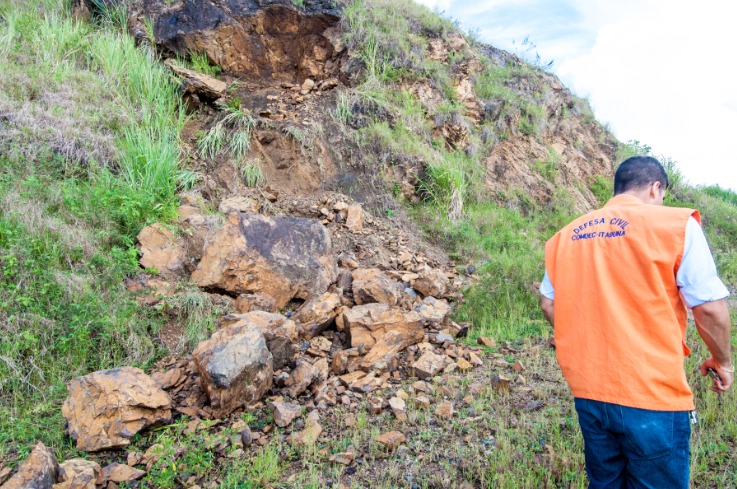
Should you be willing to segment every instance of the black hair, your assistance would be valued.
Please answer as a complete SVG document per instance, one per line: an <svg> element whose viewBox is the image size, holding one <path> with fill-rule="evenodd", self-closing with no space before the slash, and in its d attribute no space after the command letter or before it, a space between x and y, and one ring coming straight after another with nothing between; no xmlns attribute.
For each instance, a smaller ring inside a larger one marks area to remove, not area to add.
<svg viewBox="0 0 737 489"><path fill-rule="evenodd" d="M628 191L641 190L647 187L654 182L660 182L663 189L667 189L669 183L666 171L658 160L649 156L633 156L622 162L616 170L614 182L614 196Z"/></svg>

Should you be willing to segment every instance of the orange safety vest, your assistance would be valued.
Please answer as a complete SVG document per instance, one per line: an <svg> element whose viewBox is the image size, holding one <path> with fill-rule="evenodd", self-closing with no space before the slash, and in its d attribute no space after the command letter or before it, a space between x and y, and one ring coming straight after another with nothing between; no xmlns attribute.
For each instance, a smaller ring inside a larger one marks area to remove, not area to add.
<svg viewBox="0 0 737 489"><path fill-rule="evenodd" d="M695 409L683 366L683 360L690 352L685 343L687 311L676 284L676 276L683 254L687 221L692 216L700 221L699 211L645 204L634 196L622 194L611 199L602 209L591 212L575 220L552 237L546 244L546 269L555 291L554 310L554 325L557 357L563 373L575 397L652 410L682 411Z"/></svg>

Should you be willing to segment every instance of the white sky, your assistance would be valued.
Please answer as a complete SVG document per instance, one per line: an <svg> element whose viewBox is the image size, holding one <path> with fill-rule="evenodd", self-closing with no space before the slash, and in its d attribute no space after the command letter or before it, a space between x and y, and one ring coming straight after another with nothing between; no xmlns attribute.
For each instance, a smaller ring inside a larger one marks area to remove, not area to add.
<svg viewBox="0 0 737 489"><path fill-rule="evenodd" d="M527 36L537 47L528 57L538 53L544 61L554 60L552 71L576 94L589 99L599 120L608 124L620 141L637 140L652 147L655 154L669 157L675 160L688 181L694 184L717 184L737 190L737 62L737 3L733 0L709 0L702 2L670 0L416 0L459 21L466 30L476 31L483 42L514 52L520 50L522 40Z"/></svg>

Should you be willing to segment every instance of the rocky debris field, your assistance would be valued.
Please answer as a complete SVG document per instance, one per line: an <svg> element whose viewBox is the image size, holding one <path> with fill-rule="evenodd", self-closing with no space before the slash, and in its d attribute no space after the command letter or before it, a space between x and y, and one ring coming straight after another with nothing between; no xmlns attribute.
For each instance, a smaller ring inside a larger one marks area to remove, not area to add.
<svg viewBox="0 0 737 489"><path fill-rule="evenodd" d="M307 467L312 467L327 487L388 487L397 483L407 487L421 487L413 481L430 481L437 487L480 487L479 473L489 456L510 436L520 436L528 443L546 408L552 405L566 412L567 393L548 342L521 345L495 345L493 350L459 345L433 346L420 356L440 363L424 362L423 373L403 379L393 375L366 391L349 376L333 377L327 384L335 389L335 402L324 400L310 388L295 396L306 380L271 389L263 398L226 416L215 418L193 357L161 360L149 379L157 386L156 394L168 395L174 410L172 429L178 434L179 446L169 447L149 441L155 438L146 432L135 445L116 451L103 450L89 453L86 459L73 459L58 463L51 452L39 442L28 459L1 488L32 487L77 488L158 487L149 476L163 465L179 471L171 487L206 488L227 487L225 476L188 465L187 438L208 440L199 450L212 452L213 462L225 464L239 459L251 463L265 453L277 453L283 461L278 481L288 487L299 482ZM562 458L544 444L531 453L539 463L561 474L582 461ZM87 375L74 383L107 382L103 378L131 379L143 373L132 368ZM115 423L106 422L107 438L130 436L130 427L115 435ZM465 350L480 368L472 368L452 353ZM267 487L278 480L260 479L253 474L254 487ZM572 430L574 425L561 419L557 430ZM492 338L482 338L479 345L493 345ZM428 374L444 363L444 369L434 376ZM165 412L159 422L171 423ZM120 402L121 392L109 393ZM308 374L314 369L297 366ZM298 365L310 365L306 359Z"/></svg>
<svg viewBox="0 0 737 489"><path fill-rule="evenodd" d="M129 280L128 286L144 307L165 308L182 283L193 283L225 305L227 311L212 334L180 357L171 356L159 362L149 374L132 367L90 373L68 383L69 396L62 409L69 435L80 452L103 452L127 447L145 431L187 418L189 422L213 420L219 425L250 428L241 421L243 413L266 412L276 426L289 430L290 443L313 445L322 434L321 418L337 408L353 411L367 403L375 415L387 409L399 419L406 418L406 392L400 389L393 396L383 394L410 379L419 379L413 389L421 392L435 376L466 372L483 365L481 346L466 346L455 340L466 335L468 327L449 318L459 287L470 279L455 272L450 263L430 258L433 254L410 250L410 241L400 232L365 214L360 205L336 193L287 201L259 189L220 200L218 213L204 212L204 201L196 194L183 195L177 228L154 223L140 232L141 265L152 273ZM140 479L145 473L131 464L104 468L78 467L83 478L116 482ZM270 429L265 426L242 436L259 446L268 442ZM43 477L56 481L62 471ZM294 212L279 213L279 205ZM388 445L398 443L389 436ZM79 463L67 461L68 468ZM509 382L503 375L498 382Z"/></svg>

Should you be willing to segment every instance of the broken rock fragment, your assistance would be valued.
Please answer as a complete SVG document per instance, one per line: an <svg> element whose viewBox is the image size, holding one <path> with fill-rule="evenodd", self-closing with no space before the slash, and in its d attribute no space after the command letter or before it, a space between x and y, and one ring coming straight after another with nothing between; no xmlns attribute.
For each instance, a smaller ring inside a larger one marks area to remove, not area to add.
<svg viewBox="0 0 737 489"><path fill-rule="evenodd" d="M397 307L391 307L386 304L368 304L354 307L343 314L343 323L350 333L351 347L358 347L362 345L370 349L389 331L397 332L406 342L405 347L416 343L421 340L424 335L424 331L417 314L412 312L408 313Z"/></svg>
<svg viewBox="0 0 737 489"><path fill-rule="evenodd" d="M361 269L354 270L352 276L353 280L352 287L355 302L359 305L373 303L379 303L391 305L396 305L401 297L401 287L399 283L393 280L386 274L377 268Z"/></svg>
<svg viewBox="0 0 737 489"><path fill-rule="evenodd" d="M184 272L185 253L181 240L176 237L172 231L157 223L146 227L141 230L137 238L140 245L141 255L140 263L144 268L155 269L161 274L165 276L175 276Z"/></svg>
<svg viewBox="0 0 737 489"><path fill-rule="evenodd" d="M329 292L315 297L304 304L296 313L292 318L300 326L303 336L308 340L322 333L331 323L337 315L337 311L341 304L339 295L335 293Z"/></svg>
<svg viewBox="0 0 737 489"><path fill-rule="evenodd" d="M73 380L68 384L69 395L62 408L62 413L67 421L70 436L76 440L76 447L80 450L87 451L120 448L128 445L135 434L146 428L170 422L171 416L171 402L169 396L147 375L141 369L130 367L96 372Z"/></svg>
<svg viewBox="0 0 737 489"><path fill-rule="evenodd" d="M412 287L420 293L424 297L431 296L437 298L441 298L445 297L450 287L450 281L445 274L445 273L437 269L430 269L419 272L419 277L411 282Z"/></svg>
<svg viewBox="0 0 737 489"><path fill-rule="evenodd" d="M389 449L394 449L407 441L405 435L398 431L392 431L379 435L374 439Z"/></svg>
<svg viewBox="0 0 737 489"><path fill-rule="evenodd" d="M299 330L294 322L283 315L264 311L253 311L245 314L226 316L223 321L223 325L232 325L253 326L260 330L264 336L267 347L273 357L273 366L275 370L281 369L290 363L296 351L295 343L299 340Z"/></svg>
<svg viewBox="0 0 737 489"><path fill-rule="evenodd" d="M275 424L280 427L285 427L291 424L293 420L300 416L301 416L301 405L280 401L277 401L270 403L269 407L273 415Z"/></svg>
<svg viewBox="0 0 737 489"><path fill-rule="evenodd" d="M6 482L1 489L51 489L53 485L56 481L59 469L58 463L53 454L44 444L39 441L33 449L29 457L20 467L17 473Z"/></svg>
<svg viewBox="0 0 737 489"><path fill-rule="evenodd" d="M425 380L434 376L446 367L448 360L444 355L438 355L430 351L427 351L412 365L418 378Z"/></svg>
<svg viewBox="0 0 737 489"><path fill-rule="evenodd" d="M112 463L102 469L103 475L105 479L116 483L123 482L131 482L140 479L147 474L145 471L131 467L130 466L116 463Z"/></svg>
<svg viewBox="0 0 737 489"><path fill-rule="evenodd" d="M310 385L315 380L319 377L320 371L313 365L306 361L303 360L298 362L297 368L292 373L286 381L285 386L289 388L289 392L292 397L296 397L303 393Z"/></svg>
<svg viewBox="0 0 737 489"><path fill-rule="evenodd" d="M426 321L433 324L441 324L450 312L450 305L445 299L437 299L431 296L427 296L415 309L415 310L423 321Z"/></svg>
<svg viewBox="0 0 737 489"><path fill-rule="evenodd" d="M59 468L58 483L53 486L53 489L95 489L104 483L104 479L100 465L93 461L81 459L71 459L62 463Z"/></svg>
<svg viewBox="0 0 737 489"><path fill-rule="evenodd" d="M216 416L226 416L239 407L258 401L272 385L273 369L273 358L267 347L264 335L257 326L247 321L243 321L225 327L214 333L210 339L200 343L193 353L194 362L201 376L200 380L203 388L209 399Z"/></svg>

